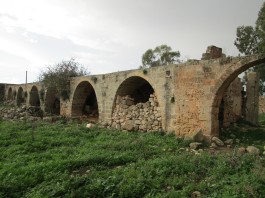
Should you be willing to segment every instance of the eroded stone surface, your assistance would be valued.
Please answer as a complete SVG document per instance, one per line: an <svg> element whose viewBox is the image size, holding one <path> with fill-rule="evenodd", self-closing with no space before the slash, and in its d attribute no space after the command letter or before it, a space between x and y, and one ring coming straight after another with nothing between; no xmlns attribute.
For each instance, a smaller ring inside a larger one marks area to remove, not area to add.
<svg viewBox="0 0 265 198"><path fill-rule="evenodd" d="M144 131L160 129L164 131L173 132L180 137L190 136L198 129L202 130L204 136L209 139L213 136L218 136L221 122L219 114L221 102L229 86L240 73L255 65L265 62L265 55L256 55L241 57L222 57L219 48L217 51L208 49L206 53L214 53L205 60L200 61L196 60L180 64L149 68L144 71L140 69L93 76L86 76L71 78L70 83L71 92L68 100L64 100L60 99L60 115L68 117L75 116L75 111L78 106L80 115L84 109L87 109L83 103L87 98L82 96L94 93L97 101L97 111L98 121L102 122L106 126L114 125L115 128L123 129L122 123L133 118L121 116L114 120L112 115L116 105L115 101L118 89L127 79L137 77L138 81L130 82L122 89L134 91L137 84L140 91L143 85L139 82L145 81L148 82L155 92L159 106L159 119L151 117L153 115L141 115L141 119L135 119L133 124L134 130L138 129ZM45 110L46 97L48 96L44 90L44 96L41 91L44 86L40 83L27 83L29 84L11 85L5 85L5 99L17 102L19 88L22 88L24 93L24 102L28 107L31 103L35 103ZM230 110L224 111L223 120L224 127L231 118L238 117L239 107L239 102L232 102L230 95L226 103ZM153 100L143 106L139 105L136 109L149 109L148 105L153 106ZM123 105L124 109L131 106L129 100L127 105ZM88 86L80 86L84 84ZM151 119L152 123L147 118ZM124 96L123 94L117 94Z"/></svg>

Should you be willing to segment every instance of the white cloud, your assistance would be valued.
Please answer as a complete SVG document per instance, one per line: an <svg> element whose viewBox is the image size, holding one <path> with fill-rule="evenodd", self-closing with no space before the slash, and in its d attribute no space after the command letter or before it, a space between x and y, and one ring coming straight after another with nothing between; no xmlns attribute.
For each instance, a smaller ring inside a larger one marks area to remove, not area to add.
<svg viewBox="0 0 265 198"><path fill-rule="evenodd" d="M6 53L25 61L15 63L11 61L1 62L0 69L0 76L1 80L2 66L12 63L14 67L22 67L25 63L34 76L43 66L55 63L64 58L76 57L83 65L88 66L93 73L102 73L135 68L139 66L142 53L147 49L162 44L168 44L175 50L179 50L184 57L199 58L208 45L216 44L227 49L228 53L237 54L233 42L236 26L244 22L253 24L262 1L251 2L238 0L231 2L227 0L221 1L207 0L203 1L155 0L137 0L133 1L125 0L114 0L110 1L102 0L25 0L21 1L15 0L0 0L0 56Z"/></svg>

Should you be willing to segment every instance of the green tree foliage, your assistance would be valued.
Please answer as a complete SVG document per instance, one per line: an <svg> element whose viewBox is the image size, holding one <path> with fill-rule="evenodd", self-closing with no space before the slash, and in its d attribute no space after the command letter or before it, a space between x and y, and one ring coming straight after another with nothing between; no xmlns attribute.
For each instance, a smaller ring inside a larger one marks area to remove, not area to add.
<svg viewBox="0 0 265 198"><path fill-rule="evenodd" d="M256 31L255 30L252 26L239 26L237 29L237 37L235 43L234 43L240 52L246 55L249 55L257 53L257 44L258 44Z"/></svg>
<svg viewBox="0 0 265 198"><path fill-rule="evenodd" d="M255 27L249 26L238 26L236 35L237 37L234 43L237 48L238 48L239 52L245 55L248 55L260 53L265 53L265 2L264 2L259 12ZM265 91L264 83L265 81L265 64L262 64L258 65L251 70L253 70L259 73L260 77L260 92L262 95Z"/></svg>
<svg viewBox="0 0 265 198"><path fill-rule="evenodd" d="M144 68L158 66L162 66L170 64L178 63L179 62L180 52L178 51L172 51L172 49L171 47L164 44L164 45L157 46L154 50L150 49L147 50L142 56L142 67Z"/></svg>
<svg viewBox="0 0 265 198"><path fill-rule="evenodd" d="M49 87L56 88L60 95L64 100L68 99L70 94L70 78L72 77L88 75L89 74L84 67L79 64L74 58L70 58L72 59L66 61L64 60L52 66L48 66L44 72L43 70L40 74L40 81L44 83L45 87Z"/></svg>
<svg viewBox="0 0 265 198"><path fill-rule="evenodd" d="M264 2L262 7L260 11L259 12L258 17L256 23L256 32L258 36L258 45L257 43L258 52L263 53L265 53L265 2Z"/></svg>
<svg viewBox="0 0 265 198"><path fill-rule="evenodd" d="M237 37L234 43L240 52L246 55L249 55L257 53L265 53L265 3L263 3L263 5L260 11L259 12L258 17L256 21L256 25L255 27L249 26L239 26L237 29Z"/></svg>

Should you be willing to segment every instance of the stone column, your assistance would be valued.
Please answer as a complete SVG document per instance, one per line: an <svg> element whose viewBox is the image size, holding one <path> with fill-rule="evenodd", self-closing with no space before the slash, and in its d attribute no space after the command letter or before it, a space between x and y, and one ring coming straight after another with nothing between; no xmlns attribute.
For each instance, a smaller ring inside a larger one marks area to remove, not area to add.
<svg viewBox="0 0 265 198"><path fill-rule="evenodd" d="M1 82L0 87L0 102L4 101L6 97L5 96L5 84L2 84Z"/></svg>
<svg viewBox="0 0 265 198"><path fill-rule="evenodd" d="M246 100L246 120L252 124L257 125L258 123L258 115L259 109L258 111L259 103L259 76L256 72L252 72L247 74L247 78L246 95L247 99Z"/></svg>
<svg viewBox="0 0 265 198"><path fill-rule="evenodd" d="M260 96L259 99L259 114L264 114L265 112L265 96Z"/></svg>

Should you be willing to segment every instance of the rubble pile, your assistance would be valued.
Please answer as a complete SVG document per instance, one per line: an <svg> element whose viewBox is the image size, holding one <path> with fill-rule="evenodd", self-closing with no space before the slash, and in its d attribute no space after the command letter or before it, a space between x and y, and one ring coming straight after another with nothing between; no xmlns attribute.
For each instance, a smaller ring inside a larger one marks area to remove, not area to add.
<svg viewBox="0 0 265 198"><path fill-rule="evenodd" d="M30 121L38 120L43 118L43 112L40 107L30 106L31 107L26 107L26 105L24 105L20 107L14 107L10 108L0 107L0 115L1 119L6 120L23 120L27 119Z"/></svg>
<svg viewBox="0 0 265 198"><path fill-rule="evenodd" d="M112 122L111 127L113 128L126 130L131 131L131 130L148 132L155 131L161 131L162 127L161 116L157 98L155 94L151 94L148 101L143 103L141 102L136 104L133 98L128 95L124 96L117 96L115 103L115 107L113 111L112 118Z"/></svg>

